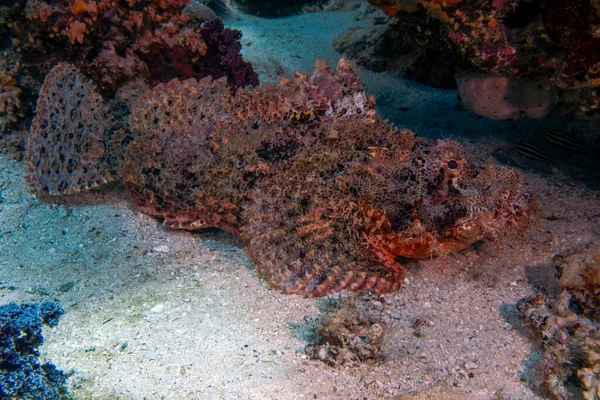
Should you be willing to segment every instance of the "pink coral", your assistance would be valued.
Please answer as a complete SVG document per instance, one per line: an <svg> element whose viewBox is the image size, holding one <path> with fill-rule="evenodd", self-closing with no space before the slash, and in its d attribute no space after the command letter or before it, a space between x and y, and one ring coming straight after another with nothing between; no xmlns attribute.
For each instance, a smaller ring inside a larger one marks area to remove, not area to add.
<svg viewBox="0 0 600 400"><path fill-rule="evenodd" d="M53 2L38 0L31 0L31 6L26 9L24 20L15 22L12 34L21 39L16 42L26 61L38 64L44 59L44 64L35 66L45 72L58 61L68 62L77 66L97 84L103 95L111 95L123 84L135 77L143 77L154 84L176 78L203 77L209 75L216 77L227 76L232 87L258 84L258 79L250 65L241 59L239 40L240 34L226 29L219 19L201 22L194 21L183 12L189 0L166 1L162 0L143 1L139 0L62 0Z"/></svg>

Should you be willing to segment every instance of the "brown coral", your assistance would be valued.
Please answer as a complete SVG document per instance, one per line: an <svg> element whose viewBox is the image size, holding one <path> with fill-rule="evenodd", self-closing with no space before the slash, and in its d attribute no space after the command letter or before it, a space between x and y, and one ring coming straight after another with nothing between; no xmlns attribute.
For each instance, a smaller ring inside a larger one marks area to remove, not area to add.
<svg viewBox="0 0 600 400"><path fill-rule="evenodd" d="M425 142L407 130L399 130L378 119L373 98L365 94L352 64L342 59L334 71L320 61L310 78L298 74L293 82L287 80L252 91L240 89L232 95L224 79L174 80L149 90L134 103L129 120L132 138L120 163L119 173L137 208L145 213L161 217L167 227L185 229L217 227L241 236L248 243L247 250L268 285L285 293L317 297L345 290L384 293L398 289L404 280L404 269L397 261L398 256L417 258L443 254L463 248L487 235L498 236L512 226L525 227L529 222L532 201L518 174L508 168L492 165L483 170L471 166L459 145L453 141ZM30 150L42 161L49 157L34 142ZM33 170L42 181L51 170ZM58 141L69 141L69 137L56 137Z"/></svg>
<svg viewBox="0 0 600 400"><path fill-rule="evenodd" d="M402 13L412 13L422 10L426 11L427 18L432 18L441 21L443 25L442 29L450 40L456 44L456 50L470 59L473 65L487 71L502 72L507 72L515 68L514 64L516 50L509 44L506 29L501 22L506 14L517 2L516 0L498 1L429 0L370 0L371 3L381 8L390 15L396 17Z"/></svg>
<svg viewBox="0 0 600 400"><path fill-rule="evenodd" d="M371 363L379 361L383 358L382 346L385 338L386 325L381 318L376 317L369 313L365 312L360 308L371 304L363 299L345 298L338 310L334 312L325 312L319 319L315 334L319 339L305 347L305 353L312 359L319 360L332 367L341 366L357 366L361 363Z"/></svg>
<svg viewBox="0 0 600 400"><path fill-rule="evenodd" d="M5 54L18 54L21 62L20 77L17 87L10 81L0 82L10 88L21 89L23 93L19 97L25 104L18 114L12 111L15 106L15 90L11 90L9 102L5 105L8 116L18 120L11 125L23 127L30 124L25 119L32 116L31 112L44 77L57 63L64 62L77 66L81 73L93 81L101 95L108 101L122 87L136 80L142 80L151 86L177 78L227 77L229 86L234 90L239 86L258 85L258 78L250 65L241 58L240 32L225 28L220 19L194 20L183 12L189 0L166 1L162 0L45 0L20 0L10 7L3 7L2 35L7 38L4 44L8 47Z"/></svg>
<svg viewBox="0 0 600 400"><path fill-rule="evenodd" d="M23 118L23 107L21 99L22 91L17 81L20 70L20 64L18 60L12 60L5 55L0 63L0 130L5 129L9 124L17 122L19 118Z"/></svg>
<svg viewBox="0 0 600 400"><path fill-rule="evenodd" d="M522 317L529 323L541 344L542 359L537 370L536 383L546 396L559 399L571 398L576 395L588 400L600 400L600 242L590 243L583 251L572 254L555 256L557 294L539 295L521 300L517 305Z"/></svg>
<svg viewBox="0 0 600 400"><path fill-rule="evenodd" d="M107 163L108 156L105 152L105 144L113 131L108 111L100 95L96 93L95 86L74 67L67 64L60 64L53 68L46 78L40 94L36 110L36 116L33 121L26 156L26 162L29 173L27 179L33 191L39 194L56 195L73 193L85 189L96 187L115 179Z"/></svg>

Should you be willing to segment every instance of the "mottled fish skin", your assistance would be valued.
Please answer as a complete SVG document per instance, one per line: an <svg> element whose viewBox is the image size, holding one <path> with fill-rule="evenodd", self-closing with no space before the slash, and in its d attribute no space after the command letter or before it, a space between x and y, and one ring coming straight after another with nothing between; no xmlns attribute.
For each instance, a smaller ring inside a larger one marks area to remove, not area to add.
<svg viewBox="0 0 600 400"><path fill-rule="evenodd" d="M398 289L406 279L400 258L425 258L457 252L486 237L496 238L507 232L519 232L531 225L536 210L535 199L517 170L490 162L483 167L472 164L460 144L451 140L428 141L417 137L413 132L392 126L377 115L374 97L366 95L353 64L342 58L335 70L318 60L311 76L296 74L294 79L254 89L231 92L226 79L174 80L154 86L136 100L128 117L129 140L117 152L110 134L97 138L116 162L114 168L138 211L160 218L167 228L193 230L216 226L241 238L259 276L271 287L286 294L320 297L343 291L368 291L381 295ZM37 146L31 155L51 166L65 162ZM60 144L69 148L83 148L80 135L60 135ZM55 176L55 167L31 172L40 174L38 181ZM81 167L87 167L91 157L79 157ZM64 82L58 82L51 90L64 91ZM73 170L67 159L61 170Z"/></svg>
<svg viewBox="0 0 600 400"><path fill-rule="evenodd" d="M520 142L514 147L516 151L525 157L535 160L547 163L551 163L552 161L551 157L532 144L524 142Z"/></svg>
<svg viewBox="0 0 600 400"><path fill-rule="evenodd" d="M588 153L590 149L575 139L570 135L564 133L557 130L553 130L545 133L543 135L546 140L552 144L566 149L580 153Z"/></svg>

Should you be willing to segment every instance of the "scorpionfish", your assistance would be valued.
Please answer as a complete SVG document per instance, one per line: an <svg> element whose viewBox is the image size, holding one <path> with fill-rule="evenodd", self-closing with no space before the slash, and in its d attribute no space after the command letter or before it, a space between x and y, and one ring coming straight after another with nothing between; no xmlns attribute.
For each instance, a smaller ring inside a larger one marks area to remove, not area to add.
<svg viewBox="0 0 600 400"><path fill-rule="evenodd" d="M126 106L104 102L91 82L70 64L59 64L47 76L39 98L26 157L32 191L38 195L53 196L78 192L116 180L122 181L136 210L160 218L167 228L194 230L215 226L242 238L259 274L270 288L314 298L342 291L368 291L381 294L399 289L406 275L400 259L432 257L460 250L486 237L496 238L512 230L521 230L531 224L535 209L533 197L517 171L491 162L484 166L472 165L461 146L453 140L427 141L412 132L389 125L376 113L374 97L366 95L353 63L341 58L335 70L319 60L311 76L296 73L293 78L252 90L239 89L233 93L225 79L173 80L145 90Z"/></svg>

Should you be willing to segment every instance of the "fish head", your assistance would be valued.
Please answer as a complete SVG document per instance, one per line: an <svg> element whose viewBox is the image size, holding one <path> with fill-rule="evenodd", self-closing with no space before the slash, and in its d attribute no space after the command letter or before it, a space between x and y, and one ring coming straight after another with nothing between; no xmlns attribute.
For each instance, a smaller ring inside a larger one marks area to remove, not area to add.
<svg viewBox="0 0 600 400"><path fill-rule="evenodd" d="M532 192L523 184L521 175L514 169L494 164L482 168L471 163L460 145L452 140L440 140L436 142L416 141L411 150L387 148L373 150L370 160L360 167L362 174L356 182L359 199L368 206L370 220L366 230L369 242L378 252L396 256L419 258L448 253L465 248L487 236L497 237L511 228L527 224L534 209ZM375 214L378 221L372 219Z"/></svg>

